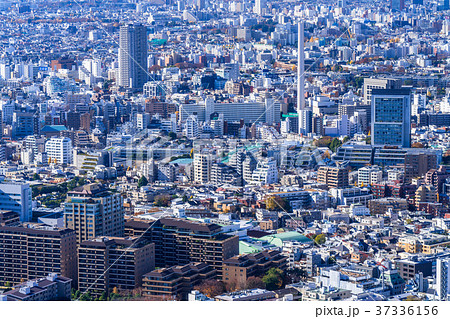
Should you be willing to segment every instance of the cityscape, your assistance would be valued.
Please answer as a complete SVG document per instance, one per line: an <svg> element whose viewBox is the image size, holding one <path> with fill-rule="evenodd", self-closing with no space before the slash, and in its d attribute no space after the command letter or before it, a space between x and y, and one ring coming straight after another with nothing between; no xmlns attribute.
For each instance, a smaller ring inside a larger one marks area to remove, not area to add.
<svg viewBox="0 0 450 319"><path fill-rule="evenodd" d="M0 301L450 301L450 0L391 0L375 1L337 0L271 1L263 0L62 0L0 0Z"/></svg>

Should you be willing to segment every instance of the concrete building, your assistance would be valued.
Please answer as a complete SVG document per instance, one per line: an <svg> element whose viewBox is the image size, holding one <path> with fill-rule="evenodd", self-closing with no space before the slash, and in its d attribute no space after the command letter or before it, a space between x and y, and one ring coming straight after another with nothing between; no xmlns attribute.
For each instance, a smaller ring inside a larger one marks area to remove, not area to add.
<svg viewBox="0 0 450 319"><path fill-rule="evenodd" d="M0 296L0 301L66 301L71 300L72 279L61 276L55 273L50 273L45 277L31 280L15 286L10 290L1 295Z"/></svg>
<svg viewBox="0 0 450 319"><path fill-rule="evenodd" d="M209 183L211 177L212 155L207 153L195 153L193 162L194 168L194 182L201 184L205 184Z"/></svg>
<svg viewBox="0 0 450 319"><path fill-rule="evenodd" d="M89 288L90 294L96 297L100 296L103 292L110 293L112 289L116 287L120 290L132 290L142 285L142 276L155 268L155 244L147 242L143 240L136 242L137 239L131 239L100 237L97 238L81 242L78 249L78 282L80 291L84 291Z"/></svg>
<svg viewBox="0 0 450 319"><path fill-rule="evenodd" d="M122 236L124 229L124 214L123 199L121 194L110 192L102 186L98 184L88 184L68 192L66 202L63 204L64 208L64 226L71 229L75 230L78 243L99 236Z"/></svg>
<svg viewBox="0 0 450 319"><path fill-rule="evenodd" d="M321 166L318 171L317 178L318 183L326 184L330 188L345 188L349 186L348 174L348 170L346 168L336 167Z"/></svg>
<svg viewBox="0 0 450 319"><path fill-rule="evenodd" d="M208 264L200 262L195 262L184 265L179 265L168 268L160 268L147 273L143 277L143 295L154 297L161 300L187 300L188 294L192 291L194 287L202 283L203 281L216 278L217 271Z"/></svg>
<svg viewBox="0 0 450 319"><path fill-rule="evenodd" d="M124 25L120 27L119 38L119 67L118 86L141 90L148 79L147 70L147 49L148 51L147 29L145 26L137 24L138 25Z"/></svg>
<svg viewBox="0 0 450 319"><path fill-rule="evenodd" d="M381 182L383 173L380 167L376 166L366 166L368 167L363 167L358 170L358 185L363 186L374 184Z"/></svg>
<svg viewBox="0 0 450 319"><path fill-rule="evenodd" d="M439 300L449 300L448 298L450 291L449 279L450 277L450 259L446 258L447 259L440 259L440 258L436 260L436 290L437 296Z"/></svg>
<svg viewBox="0 0 450 319"><path fill-rule="evenodd" d="M0 183L0 210L11 211L15 212L19 214L20 221L24 222L31 221L32 217L32 194L31 189L28 184L5 182Z"/></svg>
<svg viewBox="0 0 450 319"><path fill-rule="evenodd" d="M156 266L161 267L179 265L183 265L192 262L203 262L211 266L218 271L218 278L221 278L222 266L223 261L238 254L239 252L239 240L237 236L226 235L222 233L222 227L215 224L200 223L182 219L172 218L161 218L152 225L151 232L151 240L155 245Z"/></svg>
<svg viewBox="0 0 450 319"><path fill-rule="evenodd" d="M372 93L372 89L382 89L386 90L399 89L401 88L401 80L399 79L387 78L364 78L363 90L364 98L364 104L369 105L367 104L371 104L372 98L371 99Z"/></svg>
<svg viewBox="0 0 450 319"><path fill-rule="evenodd" d="M25 280L29 280L44 277L50 272L53 272L72 279L73 279L76 286L77 269L76 238L75 231L68 229L64 229L42 226L31 227L17 226L0 226L0 269L0 284L8 283L17 284Z"/></svg>
<svg viewBox="0 0 450 319"><path fill-rule="evenodd" d="M411 103L410 90L403 89L399 90L385 90L373 89L371 93L371 104L372 108L371 121L371 144L382 147L387 145L389 146L410 147L411 141Z"/></svg>
<svg viewBox="0 0 450 319"><path fill-rule="evenodd" d="M49 163L53 163L62 165L63 164L73 164L73 159L72 142L69 138L65 137L53 137L45 143L45 151L47 155Z"/></svg>

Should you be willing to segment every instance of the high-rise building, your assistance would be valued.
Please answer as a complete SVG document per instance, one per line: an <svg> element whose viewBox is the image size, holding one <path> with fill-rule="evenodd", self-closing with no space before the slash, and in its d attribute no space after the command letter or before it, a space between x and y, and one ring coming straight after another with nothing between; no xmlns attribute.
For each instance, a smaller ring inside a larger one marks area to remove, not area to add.
<svg viewBox="0 0 450 319"><path fill-rule="evenodd" d="M122 196L118 193L113 193L109 191L101 185L97 184L88 184L68 192L66 201L64 204L64 226L71 229L75 230L77 237L77 242L81 242L93 238L100 236L122 236L124 229L124 209Z"/></svg>
<svg viewBox="0 0 450 319"><path fill-rule="evenodd" d="M450 279L450 259L442 259L440 258L436 260L436 290L437 296L439 300L448 300L448 296L450 292L449 277Z"/></svg>
<svg viewBox="0 0 450 319"><path fill-rule="evenodd" d="M264 10L266 7L266 0L255 0L254 13L260 16L263 15L264 11Z"/></svg>
<svg viewBox="0 0 450 319"><path fill-rule="evenodd" d="M390 0L390 9L394 11L400 11L404 10L405 6L405 1L403 0Z"/></svg>
<svg viewBox="0 0 450 319"><path fill-rule="evenodd" d="M221 226L214 224L196 222L184 219L172 218L161 218L153 224L149 231L151 238L151 242L155 243L156 267L162 267L187 264L191 262L203 262L211 266L218 271L218 276L221 277L222 266L222 262L227 259L239 254L239 237L224 234ZM137 221L129 227L136 227Z"/></svg>
<svg viewBox="0 0 450 319"><path fill-rule="evenodd" d="M363 92L364 94L364 104L368 105L372 103L371 102L372 89L400 89L401 87L401 80L399 79L387 78L364 78Z"/></svg>
<svg viewBox="0 0 450 319"><path fill-rule="evenodd" d="M28 184L3 182L5 183L0 183L0 210L7 210L15 212L19 214L20 221L24 222L31 221L32 217L32 193L30 188Z"/></svg>
<svg viewBox="0 0 450 319"><path fill-rule="evenodd" d="M437 9L440 11L442 11L449 10L450 6L450 1L448 0L438 0L438 5Z"/></svg>
<svg viewBox="0 0 450 319"><path fill-rule="evenodd" d="M405 89L395 90L388 90L372 89L372 115L371 131L372 145L377 146L389 146L410 147L411 141L411 107L410 90Z"/></svg>
<svg viewBox="0 0 450 319"><path fill-rule="evenodd" d="M120 37L119 42L120 46L119 51L119 67L118 86L141 90L148 79L147 60L148 51L147 36L147 30L145 26L138 24L134 25L125 25L120 27Z"/></svg>
<svg viewBox="0 0 450 319"><path fill-rule="evenodd" d="M212 161L211 154L205 153L195 153L193 162L194 168L194 182L202 184L205 184L209 182L211 174L211 169Z"/></svg>
<svg viewBox="0 0 450 319"><path fill-rule="evenodd" d="M98 297L104 292L109 293L115 287L121 290L132 290L142 285L142 276L155 268L155 244L144 241L135 242L136 239L127 239L117 238L99 237L94 239L81 242L78 251L78 272L79 290L84 292L88 290L92 296Z"/></svg>
<svg viewBox="0 0 450 319"><path fill-rule="evenodd" d="M42 226L29 227L19 226L0 226L0 284L3 285L7 282L13 284L17 284L25 280L29 280L44 277L50 272L56 273L72 279L76 282L77 267L76 240L75 231L68 229L64 229Z"/></svg>
<svg viewBox="0 0 450 319"><path fill-rule="evenodd" d="M424 176L427 172L434 169L437 169L438 165L437 154L429 150L421 149L409 149L405 155L405 180L404 178L405 183L410 183L413 178L420 177Z"/></svg>
<svg viewBox="0 0 450 319"><path fill-rule="evenodd" d="M45 152L47 153L48 159L50 163L65 164L72 164L73 160L72 143L71 139L66 137L53 137L45 143Z"/></svg>

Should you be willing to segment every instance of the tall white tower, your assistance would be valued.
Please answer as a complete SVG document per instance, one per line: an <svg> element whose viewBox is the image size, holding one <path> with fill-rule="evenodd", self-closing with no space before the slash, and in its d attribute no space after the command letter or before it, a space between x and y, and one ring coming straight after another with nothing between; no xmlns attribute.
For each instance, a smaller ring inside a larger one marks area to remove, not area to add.
<svg viewBox="0 0 450 319"><path fill-rule="evenodd" d="M298 52L297 85L297 108L298 118L299 134L306 134L312 132L312 110L305 108L304 84L305 80L304 55L304 22L300 21L298 25Z"/></svg>

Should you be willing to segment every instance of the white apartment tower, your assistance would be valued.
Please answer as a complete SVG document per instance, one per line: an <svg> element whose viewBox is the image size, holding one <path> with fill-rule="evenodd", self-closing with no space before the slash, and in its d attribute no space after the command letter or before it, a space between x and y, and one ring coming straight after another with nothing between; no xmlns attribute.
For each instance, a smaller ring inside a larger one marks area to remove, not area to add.
<svg viewBox="0 0 450 319"><path fill-rule="evenodd" d="M203 153L195 153L193 162L194 168L194 182L202 184L206 184L209 182L211 174L211 167L212 163L211 154Z"/></svg>
<svg viewBox="0 0 450 319"><path fill-rule="evenodd" d="M73 160L72 143L70 139L66 137L54 137L46 142L45 147L45 151L47 155L49 163L66 164L72 164Z"/></svg>

